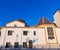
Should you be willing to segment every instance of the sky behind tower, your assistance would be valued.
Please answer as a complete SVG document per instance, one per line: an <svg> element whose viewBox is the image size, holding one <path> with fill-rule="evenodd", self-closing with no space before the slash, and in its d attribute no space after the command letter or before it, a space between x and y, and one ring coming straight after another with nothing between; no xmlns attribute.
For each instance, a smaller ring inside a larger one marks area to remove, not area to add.
<svg viewBox="0 0 60 50"><path fill-rule="evenodd" d="M60 9L60 0L0 0L0 28L2 26L6 26L4 25L8 22L12 22L10 21L22 19L28 24L26 25L37 25L38 24L38 20L43 16L47 17L47 19L48 17L51 22L55 21L54 20L53 16L56 11L56 10Z"/></svg>

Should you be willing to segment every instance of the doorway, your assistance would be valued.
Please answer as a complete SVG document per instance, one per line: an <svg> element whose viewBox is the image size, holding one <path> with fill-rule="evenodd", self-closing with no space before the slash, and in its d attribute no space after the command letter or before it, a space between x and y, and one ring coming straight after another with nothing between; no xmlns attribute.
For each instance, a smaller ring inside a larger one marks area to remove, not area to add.
<svg viewBox="0 0 60 50"><path fill-rule="evenodd" d="M6 42L6 46L4 47L9 48L10 46L10 42Z"/></svg>
<svg viewBox="0 0 60 50"><path fill-rule="evenodd" d="M27 48L27 42L23 42L23 48Z"/></svg>
<svg viewBox="0 0 60 50"><path fill-rule="evenodd" d="M29 40L29 48L32 48L33 47L32 42L32 40Z"/></svg>

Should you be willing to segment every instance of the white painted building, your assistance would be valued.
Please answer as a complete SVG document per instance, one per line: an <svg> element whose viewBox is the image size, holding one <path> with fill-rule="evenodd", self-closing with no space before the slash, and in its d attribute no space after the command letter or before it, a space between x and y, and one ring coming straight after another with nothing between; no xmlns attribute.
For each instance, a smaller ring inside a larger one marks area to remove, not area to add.
<svg viewBox="0 0 60 50"><path fill-rule="evenodd" d="M7 23L6 26L2 27L0 30L0 46L11 47L9 46L17 47L30 48L43 48L41 47L46 48L50 48L48 47L55 48L60 48L60 27L57 27L55 23L51 23L48 19L44 18L41 18L41 19L38 24L37 26L27 26L25 22L21 20L17 20Z"/></svg>
<svg viewBox="0 0 60 50"><path fill-rule="evenodd" d="M60 10L56 11L57 12L53 15L54 19L54 24L55 22L57 26L60 27L60 21L59 23L60 19Z"/></svg>

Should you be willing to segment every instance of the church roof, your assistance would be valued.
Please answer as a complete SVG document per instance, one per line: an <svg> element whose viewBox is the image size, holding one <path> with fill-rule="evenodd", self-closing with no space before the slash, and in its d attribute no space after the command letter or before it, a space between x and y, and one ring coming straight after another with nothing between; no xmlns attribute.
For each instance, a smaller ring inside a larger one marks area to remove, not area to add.
<svg viewBox="0 0 60 50"><path fill-rule="evenodd" d="M46 17L42 17L39 21L38 25L43 24L47 24L51 23Z"/></svg>

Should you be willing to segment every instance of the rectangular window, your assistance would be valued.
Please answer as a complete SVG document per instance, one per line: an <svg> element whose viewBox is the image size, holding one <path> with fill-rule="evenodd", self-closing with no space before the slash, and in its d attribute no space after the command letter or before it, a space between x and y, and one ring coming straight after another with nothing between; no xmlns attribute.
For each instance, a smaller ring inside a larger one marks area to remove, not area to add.
<svg viewBox="0 0 60 50"><path fill-rule="evenodd" d="M8 33L9 36L12 35L13 31L11 30L9 30Z"/></svg>
<svg viewBox="0 0 60 50"><path fill-rule="evenodd" d="M4 47L9 48L10 46L10 42L6 42L6 46Z"/></svg>
<svg viewBox="0 0 60 50"><path fill-rule="evenodd" d="M53 28L51 27L47 27L48 37L48 39L54 39L54 35Z"/></svg>
<svg viewBox="0 0 60 50"><path fill-rule="evenodd" d="M27 35L28 31L23 31L23 35Z"/></svg>
<svg viewBox="0 0 60 50"><path fill-rule="evenodd" d="M19 47L19 42L15 42L14 45L15 48Z"/></svg>
<svg viewBox="0 0 60 50"><path fill-rule="evenodd" d="M26 48L27 48L27 42L23 42L23 47Z"/></svg>
<svg viewBox="0 0 60 50"><path fill-rule="evenodd" d="M36 35L36 31L34 31L34 35Z"/></svg>

